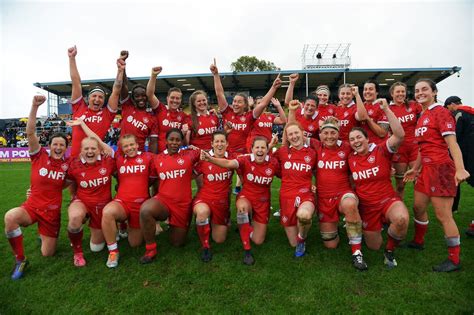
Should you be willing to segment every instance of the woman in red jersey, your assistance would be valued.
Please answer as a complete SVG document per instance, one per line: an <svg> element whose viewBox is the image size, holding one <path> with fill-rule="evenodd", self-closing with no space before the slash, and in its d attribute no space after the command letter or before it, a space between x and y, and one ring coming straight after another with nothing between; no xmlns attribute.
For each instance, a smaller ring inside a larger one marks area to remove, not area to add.
<svg viewBox="0 0 474 315"><path fill-rule="evenodd" d="M295 253L295 257L301 257L305 255L305 240L312 223L312 219L315 209L314 193L312 191L312 183L313 175L316 169L316 152L306 144L303 134L303 128L296 122L291 122L286 125L284 132L284 138L288 141L289 145L284 145L277 150L274 154L280 165L281 180L280 195L280 224L284 226L287 237L291 246L296 246ZM296 103L295 107L300 105L298 101L293 101L290 104Z"/></svg>
<svg viewBox="0 0 474 315"><path fill-rule="evenodd" d="M162 72L162 67L153 67L152 69L150 78L147 85L146 94L152 108L154 110L157 122L158 138L158 152L162 152L167 149L167 142L166 135L168 131L174 128L185 130L188 130L189 119L189 115L183 112L181 107L182 99L182 92L178 87L169 88L166 100L168 104L161 103L154 93L155 91L157 76Z"/></svg>
<svg viewBox="0 0 474 315"><path fill-rule="evenodd" d="M382 104L382 109L388 120L393 134L384 142L377 145L370 143L366 131L359 127L353 128L349 135L349 142L354 152L349 157L349 166L351 171L356 193L360 202L359 208L363 227L363 233L366 245L371 249L378 250L381 246L383 241L381 231L384 223L390 224L387 230L388 238L384 254L384 263L390 268L397 266L394 254L394 250L405 236L408 228L408 212L405 205L394 190L391 181L391 158L404 139L404 131L398 119L389 108L386 99L380 99L375 102ZM366 120L367 116L361 118Z"/></svg>
<svg viewBox="0 0 474 315"><path fill-rule="evenodd" d="M68 143L66 135L59 133L53 134L49 141L49 152L40 146L39 140L35 132L37 111L40 105L45 102L46 97L37 94L33 99L26 129L31 165L30 189L31 193L23 204L6 212L4 219L5 223L5 232L16 259L15 266L11 276L14 281L20 279L23 275L28 262L24 254L23 241L23 236L20 226L27 227L37 222L41 243L41 252L43 256L51 256L55 253L60 227L60 222L62 199L62 192L65 182L66 174L69 164L65 156Z"/></svg>
<svg viewBox="0 0 474 315"><path fill-rule="evenodd" d="M208 263L212 258L209 241L211 230L213 240L217 243L223 243L226 238L230 220L229 195L232 179L233 171L226 168L223 168L206 161L200 161L195 167L194 172L198 175L202 175L203 181L203 185L196 195L193 200L193 211L196 216L196 226L198 235L202 245L201 260ZM212 134L212 150L209 151L209 155L218 158L229 159L230 155L226 150L228 145L227 140L227 134L223 131L217 131Z"/></svg>
<svg viewBox="0 0 474 315"><path fill-rule="evenodd" d="M344 215L347 234L352 252L352 263L355 268L362 271L367 269L367 265L364 260L361 252L362 232L362 222L358 208L358 199L351 187L349 172L349 167L348 158L351 152L351 148L348 142L339 140L339 127L338 120L333 117L329 117L320 125L320 138L321 142L315 142L313 148L317 151L318 166L316 174L318 215L321 235L326 248L337 248L339 241L338 230L339 214Z"/></svg>
<svg viewBox="0 0 474 315"><path fill-rule="evenodd" d="M140 223L146 245L146 251L139 261L144 264L152 262L157 254L155 237L156 227L156 221L164 221L169 219L170 231L170 241L173 246L180 246L184 245L192 216L192 198L191 183L194 164L199 161L200 155L199 150L188 149L184 150L180 149L184 141L184 137L180 129L172 128L166 133L167 149L155 156L154 165L159 182L159 192L153 197L144 202L140 209Z"/></svg>
<svg viewBox="0 0 474 315"><path fill-rule="evenodd" d="M418 156L418 146L415 137L415 131L417 120L422 110L421 105L413 101L407 101L407 87L405 83L401 82L396 82L390 87L389 91L393 101L390 104L390 108L395 115L399 120L405 132L404 142L399 147L393 158L393 166L395 170L396 188L401 199L403 200L404 196L404 189L405 183L403 180L404 175L408 168L412 168Z"/></svg>
<svg viewBox="0 0 474 315"><path fill-rule="evenodd" d="M330 91L328 86L326 85L319 85L314 92L314 94L318 99L318 107L317 105L318 113L318 117L320 121L324 121L326 119L331 116L335 116L336 110L336 106L332 104L329 104Z"/></svg>
<svg viewBox="0 0 474 315"><path fill-rule="evenodd" d="M415 175L422 165L421 172L416 180L414 197L415 236L413 241L409 243L409 248L424 249L424 236L427 230L428 220L427 207L431 201L436 217L442 224L448 249L448 259L433 267L433 271L440 272L447 272L460 270L460 240L459 231L452 215L452 205L456 194L457 186L471 175L465 170L461 152L456 140L455 130L456 126L454 119L448 109L444 108L442 104L437 103L437 87L431 79L419 79L415 85L415 100L422 105L423 111L417 123L415 135L420 151L413 169L406 173L406 180L413 180Z"/></svg>
<svg viewBox="0 0 474 315"><path fill-rule="evenodd" d="M243 188L236 198L237 218L241 240L245 251L244 256L243 263L247 265L253 265L255 261L251 251L251 247L250 240L259 245L263 243L265 239L271 202L270 188L274 175L278 174L279 166L277 160L268 156L268 144L265 138L261 137L256 137L252 145L252 154L248 155L242 155L233 160L229 160L215 157L204 151L201 151L201 159L221 167L238 170L243 178ZM252 224L250 224L250 213L252 217Z"/></svg>
<svg viewBox="0 0 474 315"><path fill-rule="evenodd" d="M339 121L340 127L339 134L339 138L344 141L347 141L349 133L354 127L359 125L359 120L364 120L359 117L367 117L367 113L363 104L359 91L358 87L351 84L342 84L338 90L339 101L339 105L336 110L336 114L335 116Z"/></svg>

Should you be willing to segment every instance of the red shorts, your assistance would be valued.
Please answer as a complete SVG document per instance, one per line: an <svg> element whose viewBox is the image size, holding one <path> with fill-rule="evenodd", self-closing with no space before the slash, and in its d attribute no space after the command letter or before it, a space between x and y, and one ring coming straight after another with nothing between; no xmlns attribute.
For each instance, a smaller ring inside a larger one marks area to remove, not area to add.
<svg viewBox="0 0 474 315"><path fill-rule="evenodd" d="M176 201L158 194L153 197L154 198L167 207L169 214L169 225L175 227L184 229L188 229L192 218L192 211L191 202L176 202Z"/></svg>
<svg viewBox="0 0 474 315"><path fill-rule="evenodd" d="M315 203L314 194L312 193L306 193L299 196L291 197L293 198L288 198L280 196L280 224L286 227L293 226L297 226L297 218L296 216L297 210L301 204L307 201Z"/></svg>
<svg viewBox="0 0 474 315"><path fill-rule="evenodd" d="M266 197L257 198L251 197L249 194L245 195L241 192L236 196L236 201L242 198L246 198L251 203L252 209L252 220L259 223L264 224L268 224L269 220L270 208L270 198Z"/></svg>
<svg viewBox="0 0 474 315"><path fill-rule="evenodd" d="M414 189L419 192L431 197L455 197L457 192L457 187L455 183L455 169L454 162L451 161L445 164L423 165L421 172L416 181Z"/></svg>
<svg viewBox="0 0 474 315"><path fill-rule="evenodd" d="M120 203L126 213L129 227L135 229L139 229L141 228L140 223L140 208L143 203L144 202L130 202L124 201L120 199L114 199L113 201Z"/></svg>
<svg viewBox="0 0 474 315"><path fill-rule="evenodd" d="M61 210L50 211L37 208L33 207L26 202L21 205L28 213L31 219L32 223L38 222L38 228L39 234L49 237L58 238L60 229L61 221Z"/></svg>
<svg viewBox="0 0 474 315"><path fill-rule="evenodd" d="M83 203L86 207L87 211L87 216L89 219L89 227L97 229L102 229L101 226L102 215L103 209L108 202L104 203L89 203L79 199L74 199L71 203L75 202L79 202Z"/></svg>
<svg viewBox="0 0 474 315"><path fill-rule="evenodd" d="M345 198L351 197L357 199L356 194L352 191L348 191L341 193L332 198L326 198L318 197L317 201L318 207L318 212L319 222L324 223L328 223L339 222L339 217L340 207L341 201Z"/></svg>
<svg viewBox="0 0 474 315"><path fill-rule="evenodd" d="M418 155L419 149L418 145L413 143L403 143L395 154L393 154L392 161L394 163L403 163L407 164L416 160Z"/></svg>
<svg viewBox="0 0 474 315"><path fill-rule="evenodd" d="M211 224L223 225L227 225L230 221L230 213L229 200L225 198L217 200L199 198L197 195L193 202L193 207L200 203L205 203L209 207L210 211Z"/></svg>
<svg viewBox="0 0 474 315"><path fill-rule="evenodd" d="M378 204L372 205L364 205L361 203L359 207L362 221L363 231L381 231L384 223L386 222L385 218L388 210L394 202L401 201L401 199L397 196L393 196L395 197L385 199Z"/></svg>

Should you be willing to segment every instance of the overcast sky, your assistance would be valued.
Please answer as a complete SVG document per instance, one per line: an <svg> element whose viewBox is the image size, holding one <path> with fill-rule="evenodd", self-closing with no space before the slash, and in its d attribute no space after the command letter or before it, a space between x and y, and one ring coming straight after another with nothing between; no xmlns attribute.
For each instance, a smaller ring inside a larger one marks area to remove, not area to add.
<svg viewBox="0 0 474 315"><path fill-rule="evenodd" d="M288 0L282 1L207 1L202 0L186 1L30 1L0 0L0 63L0 118L22 117L28 114L32 96L40 90L31 86L35 82L70 81L68 66L67 48L73 45L78 47L77 63L82 79L113 78L116 72L115 60L122 49L131 51L126 70L129 76L148 76L152 65L162 65L166 75L208 72L212 58L216 56L220 72L230 71L230 63L243 55L253 55L273 62L283 70L301 69L301 54L304 44L331 43L351 43L352 68L462 67L461 77L453 76L439 84L439 95L442 100L451 95L459 95L465 104L474 105L474 53L473 32L474 0L456 1L313 1ZM39 114L46 115L46 107Z"/></svg>

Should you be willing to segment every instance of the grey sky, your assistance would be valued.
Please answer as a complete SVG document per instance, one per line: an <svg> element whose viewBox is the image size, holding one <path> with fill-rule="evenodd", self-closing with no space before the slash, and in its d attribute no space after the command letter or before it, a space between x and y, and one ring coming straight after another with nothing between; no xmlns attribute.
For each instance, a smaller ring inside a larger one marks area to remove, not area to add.
<svg viewBox="0 0 474 315"><path fill-rule="evenodd" d="M282 69L301 69L301 53L304 43L351 43L352 68L431 67L462 66L461 77L454 76L439 85L440 100L452 95L460 96L465 104L474 105L473 76L473 27L474 1L367 1L354 3L349 1L163 1L20 1L2 0L0 6L1 37L0 42L1 75L0 94L0 118L27 116L32 96L39 90L32 87L32 82L69 81L67 48L75 44L78 48L78 68L83 79L106 78L114 77L116 72L115 60L122 49L131 51L126 70L129 76L147 76L154 65L164 66L163 74L201 73L209 71L209 64L216 56L220 71L230 71L230 63L242 55L253 55L273 62ZM46 107L39 114L46 114Z"/></svg>

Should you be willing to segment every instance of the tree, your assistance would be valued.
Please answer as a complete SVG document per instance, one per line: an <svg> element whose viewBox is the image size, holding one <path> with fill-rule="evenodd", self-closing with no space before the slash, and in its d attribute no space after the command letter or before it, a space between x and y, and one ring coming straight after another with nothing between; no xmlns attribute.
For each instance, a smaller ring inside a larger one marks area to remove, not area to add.
<svg viewBox="0 0 474 315"><path fill-rule="evenodd" d="M260 60L254 56L240 56L236 61L231 63L231 70L238 72L248 72L261 71L280 70L280 68L276 66L273 62L262 60Z"/></svg>

